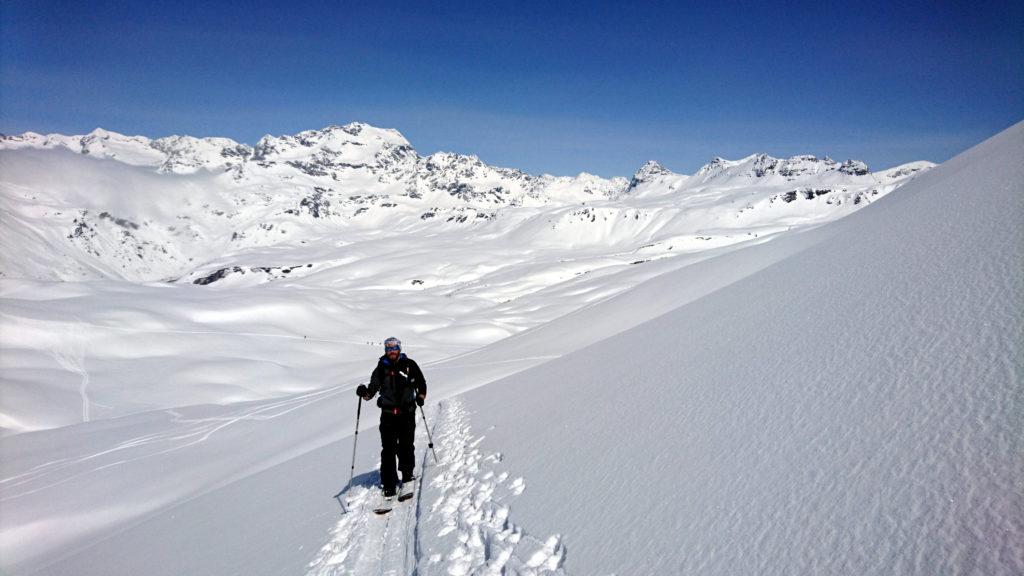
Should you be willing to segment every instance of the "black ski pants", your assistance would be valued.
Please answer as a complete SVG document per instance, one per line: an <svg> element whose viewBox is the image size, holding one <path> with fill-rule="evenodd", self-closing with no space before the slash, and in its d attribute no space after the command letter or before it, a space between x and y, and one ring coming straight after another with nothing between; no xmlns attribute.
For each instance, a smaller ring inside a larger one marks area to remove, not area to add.
<svg viewBox="0 0 1024 576"><path fill-rule="evenodd" d="M386 491L392 491L397 487L398 477L396 470L396 456L398 463L398 469L405 479L413 475L415 463L414 438L416 425L415 412L393 414L389 411L383 411L380 420L380 432L382 445L380 473L382 486Z"/></svg>

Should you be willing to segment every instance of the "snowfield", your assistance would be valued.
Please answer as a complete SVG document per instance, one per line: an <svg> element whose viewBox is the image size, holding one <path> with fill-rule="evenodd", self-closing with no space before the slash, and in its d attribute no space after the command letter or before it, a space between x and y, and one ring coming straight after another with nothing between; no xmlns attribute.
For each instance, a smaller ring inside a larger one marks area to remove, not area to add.
<svg viewBox="0 0 1024 576"><path fill-rule="evenodd" d="M1022 448L1024 372L1024 226L1024 125L1018 125L924 176L895 195L844 220L802 235L806 250L635 328L463 396L468 409L493 427L482 447L502 447L507 462L542 463L525 472L531 487L515 505L516 519L536 531L565 533L571 568L582 573L1020 574L1024 568L1024 463Z"/></svg>
<svg viewBox="0 0 1024 576"><path fill-rule="evenodd" d="M20 251L3 257L0 437L0 571L6 574L958 574L1024 574L1024 395L1024 126L1022 122L937 167L910 166L872 174L860 163L756 155L737 161L716 160L689 178L649 162L628 183L531 177L452 155L419 158L398 133L362 126L263 140L253 149L231 142L157 141L100 133L85 137L8 136L2 156L3 243ZM374 406L363 405L357 451L352 453L358 401L353 391L375 365L382 337L395 333L423 367L430 391L425 414L438 456L426 449L426 424L417 425L417 495L385 516L373 515L379 444ZM362 181L382 196L332 220L298 220L274 199L280 176ZM156 201L126 200L103 183L130 173ZM462 222L422 219L423 204L439 206L436 214L495 214ZM110 197L68 195L75 174ZM246 209L237 204L262 186L268 199ZM255 231L271 218L291 232ZM175 277L149 277L156 261ZM166 230L181 215L189 234ZM378 232L381 222L392 222L400 235ZM232 246L231 233L246 234L245 246ZM194 281L227 270L208 285ZM174 197L186 180L197 187Z"/></svg>
<svg viewBox="0 0 1024 576"><path fill-rule="evenodd" d="M356 123L280 137L266 136L253 148L226 139L175 137L153 140L98 130L83 136L0 135L0 203L6 216L0 239L9 249L0 260L0 295L3 299L0 366L7 400L0 407L0 433L23 432L200 403L227 404L322 389L340 381L365 377L366 358L376 353L383 334L398 333L416 343L420 361L446 358L506 338L627 290L668 271L714 255L841 218L882 197L932 168L926 161L870 173L864 163L799 156L786 160L759 154L735 162L717 158L693 177L676 174L651 161L628 180L621 178L529 176L517 170L487 166L476 157L442 153L421 157L398 132Z"/></svg>

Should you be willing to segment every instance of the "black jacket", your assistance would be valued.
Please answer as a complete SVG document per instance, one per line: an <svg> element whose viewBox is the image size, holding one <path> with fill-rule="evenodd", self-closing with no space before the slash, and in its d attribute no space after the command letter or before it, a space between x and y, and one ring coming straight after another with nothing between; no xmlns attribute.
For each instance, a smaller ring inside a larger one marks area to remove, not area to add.
<svg viewBox="0 0 1024 576"><path fill-rule="evenodd" d="M367 390L371 396L380 393L376 404L384 410L388 411L397 409L402 412L414 412L416 408L415 400L418 393L425 395L427 390L424 376L415 361L409 358L405 354L401 354L393 364L385 355L381 357L371 376Z"/></svg>

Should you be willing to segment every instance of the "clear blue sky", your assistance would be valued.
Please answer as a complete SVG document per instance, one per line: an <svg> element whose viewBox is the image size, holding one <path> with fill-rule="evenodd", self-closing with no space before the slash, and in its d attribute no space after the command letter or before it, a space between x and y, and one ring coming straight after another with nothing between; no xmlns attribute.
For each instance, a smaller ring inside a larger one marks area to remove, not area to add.
<svg viewBox="0 0 1024 576"><path fill-rule="evenodd" d="M2 0L0 14L0 132L84 133L98 127L129 134L225 136L253 145L263 134L285 134L355 121L399 129L422 155L441 150L476 154L490 164L563 175L586 171L606 176L632 174L645 160L656 159L677 172L691 173L716 155L734 159L759 151L781 156L802 153L859 158L878 169L921 158L939 162L1024 118L1024 5L1020 2L733 2L687 3L677 2L408 2L195 2Z"/></svg>

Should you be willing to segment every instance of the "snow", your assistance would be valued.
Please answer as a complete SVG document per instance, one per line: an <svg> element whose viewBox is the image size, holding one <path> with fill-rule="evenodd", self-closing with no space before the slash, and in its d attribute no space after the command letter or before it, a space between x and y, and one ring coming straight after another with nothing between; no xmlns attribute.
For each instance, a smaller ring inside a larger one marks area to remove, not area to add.
<svg viewBox="0 0 1024 576"><path fill-rule="evenodd" d="M1 366L8 401L0 409L4 433L40 430L84 421L201 403L223 404L271 398L365 376L365 358L384 333L402 333L418 343L427 362L471 350L531 329L695 261L843 217L917 177L927 162L881 184L874 175L854 176L828 172L835 185L805 179L797 183L826 193L798 195L790 181L745 180L742 185L681 187L688 180L649 163L637 173L659 176L625 193L626 182L582 174L574 178L532 177L516 170L486 166L477 157L440 153L420 159L400 134L360 123L263 139L249 158L230 139L175 137L152 140L100 132L62 140L133 144L137 156L157 152L167 156L149 166L45 147L37 134L2 138L0 201L7 217L0 233L3 244L19 247L0 258L0 291L4 301ZM65 331L88 343L85 373L62 362ZM227 173L208 169L225 161L234 165Z"/></svg>
<svg viewBox="0 0 1024 576"><path fill-rule="evenodd" d="M502 448L509 463L536 463L525 472L532 487L516 505L517 519L536 530L570 534L571 569L583 573L920 573L1013 574L1024 569L1024 501L1019 480L1024 474L1020 451L1024 276L1021 257L1024 125L1018 125L856 215L803 235L807 249L638 327L464 396L467 406L494 427L484 444ZM585 505L571 496L582 490L588 495ZM686 269L674 274L680 283L693 271ZM746 250L720 258L747 257Z"/></svg>
<svg viewBox="0 0 1024 576"><path fill-rule="evenodd" d="M565 552L558 534L541 539L528 533L510 521L510 503L523 491L522 478L510 479L509 472L501 470L501 454L485 454L478 447L483 437L475 437L469 423L469 415L458 399L447 402L437 417L436 446L440 460L433 466L429 449L422 450L421 469L428 470L429 480L418 479L414 500L398 503L385 519L373 517L371 510L379 498L379 490L365 486L367 479L372 483L376 478L365 479L345 496L349 513L342 516L332 531L330 540L309 565L308 576L377 573L411 573L418 563L424 563L424 570L446 574L560 574ZM428 441L422 431L418 442L422 445Z"/></svg>
<svg viewBox="0 0 1024 576"><path fill-rule="evenodd" d="M257 271L209 285L126 281L104 251L93 261L103 280L57 283L27 273L0 281L4 429L0 442L0 570L7 574L361 574L908 573L1020 574L1024 569L1024 461L1020 457L1023 314L1024 124L1019 124L938 167L900 175L901 183L840 214L804 210L772 213L771 197L794 186L776 173L754 187L735 169L721 185L670 176L677 189L596 203L594 228L578 228L567 205L510 206L497 223L470 228L424 228L407 242L336 222L287 243L259 243L242 250L207 250L199 273L236 263L247 267L316 264L299 278L250 283ZM417 422L417 496L385 517L372 515L378 448L375 409L363 405L353 485L342 494L348 514L331 497L346 487L354 440L356 389L380 354L380 337L394 333L423 367L431 390L425 412L439 461L426 448L424 419ZM158 165L121 167L52 150L5 150L3 207L18 206L17 225L3 237L43 263L49 250L68 250L48 216L28 223L32 210L67 211L60 171L98 180L129 173L151 191L193 178L199 195L223 199L218 175L157 173ZM878 178L844 175L801 157L802 178ZM750 220L726 206L745 195L764 203ZM648 216L654 223L602 227L605 217ZM29 165L52 167L45 185L33 178ZM224 234L212 219L195 227L204 235ZM241 219L274 212L269 203ZM565 235L540 235L553 222ZM705 233L718 241L697 249Z"/></svg>

